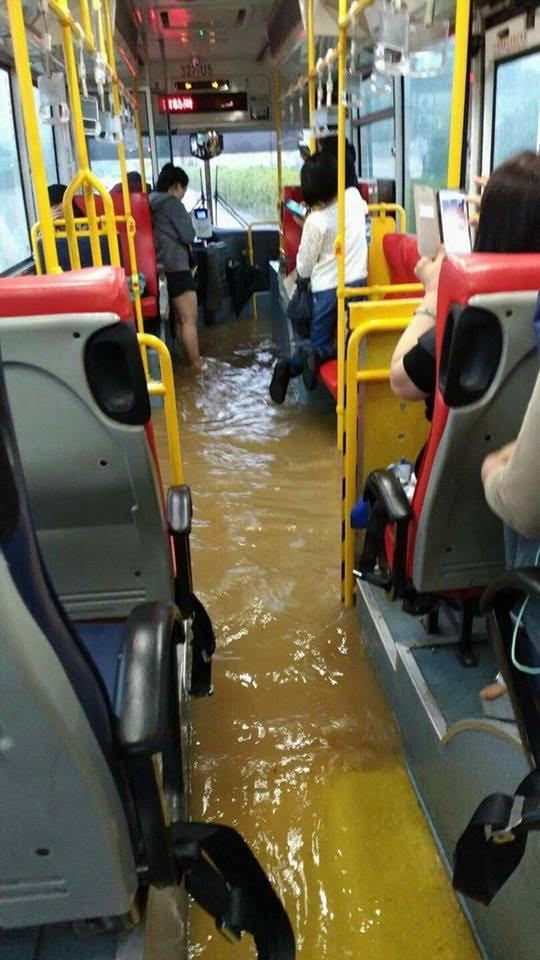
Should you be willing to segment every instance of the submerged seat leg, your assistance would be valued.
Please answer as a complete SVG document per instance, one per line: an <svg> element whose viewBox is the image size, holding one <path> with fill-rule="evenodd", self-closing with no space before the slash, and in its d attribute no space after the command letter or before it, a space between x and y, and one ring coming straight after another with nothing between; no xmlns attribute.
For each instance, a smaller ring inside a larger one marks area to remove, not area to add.
<svg viewBox="0 0 540 960"><path fill-rule="evenodd" d="M478 665L478 660L473 650L473 625L475 613L477 609L477 605L475 601L469 600L464 600L462 605L460 631L460 641L457 648L457 655L461 663L466 667L473 667Z"/></svg>

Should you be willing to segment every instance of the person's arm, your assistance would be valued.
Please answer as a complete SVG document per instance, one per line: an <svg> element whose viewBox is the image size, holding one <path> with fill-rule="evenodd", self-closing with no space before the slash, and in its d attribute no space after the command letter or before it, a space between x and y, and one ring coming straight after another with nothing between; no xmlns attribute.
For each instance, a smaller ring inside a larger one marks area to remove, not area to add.
<svg viewBox="0 0 540 960"><path fill-rule="evenodd" d="M395 395L403 399L412 401L424 399L429 391L422 390L419 384L412 379L410 373L406 368L408 364L404 362L404 357L416 347L420 338L435 326L437 303L438 284L440 272L445 254L444 248L440 247L434 260L427 258L421 258L416 267L415 272L418 278L425 288L425 295L411 322L403 333L393 353L390 368L390 379L391 387Z"/></svg>
<svg viewBox="0 0 540 960"><path fill-rule="evenodd" d="M323 235L316 222L312 217L308 217L304 225L300 245L297 256L296 266L299 277L306 279L311 277L314 268L318 261L322 249Z"/></svg>
<svg viewBox="0 0 540 960"><path fill-rule="evenodd" d="M196 232L193 223L182 202L174 197L170 197L167 206L167 213L174 225L180 242L186 245L190 245L195 238Z"/></svg>
<svg viewBox="0 0 540 960"><path fill-rule="evenodd" d="M538 469L540 462L540 375L539 375L517 439L484 459L482 470L482 478L486 499L492 510L504 521L517 532L533 539L540 539L540 501L538 497Z"/></svg>

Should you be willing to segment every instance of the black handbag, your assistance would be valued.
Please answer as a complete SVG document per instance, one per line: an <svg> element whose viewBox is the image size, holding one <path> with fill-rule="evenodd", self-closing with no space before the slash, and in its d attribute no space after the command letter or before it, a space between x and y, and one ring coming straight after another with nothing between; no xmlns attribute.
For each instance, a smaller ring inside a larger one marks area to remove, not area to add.
<svg viewBox="0 0 540 960"><path fill-rule="evenodd" d="M287 307L287 316L291 323L296 334L303 339L309 338L311 320L312 316L313 303L310 279L297 278L296 287Z"/></svg>

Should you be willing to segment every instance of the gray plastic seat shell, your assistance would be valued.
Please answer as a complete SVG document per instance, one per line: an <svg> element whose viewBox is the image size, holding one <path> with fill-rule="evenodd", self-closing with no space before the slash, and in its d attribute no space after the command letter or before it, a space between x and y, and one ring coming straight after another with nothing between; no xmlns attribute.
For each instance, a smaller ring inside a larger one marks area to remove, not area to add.
<svg viewBox="0 0 540 960"><path fill-rule="evenodd" d="M70 617L77 619L126 617L136 604L148 600L172 600L174 595L172 566L166 525L155 466L143 426L124 425L107 417L99 408L89 388L84 369L84 352L87 339L100 328L119 321L114 314L73 314L45 316L2 319L0 326L6 383L38 539L51 579Z"/></svg>
<svg viewBox="0 0 540 960"><path fill-rule="evenodd" d="M419 592L463 590L472 587L484 587L505 569L505 561L502 523L490 509L485 499L480 472L484 457L517 437L537 377L538 361L532 323L538 291L484 294L471 298L470 305L483 308L496 314L503 333L502 355L494 380L482 399L465 407L450 409L446 425L431 472L417 532L414 555L413 584Z"/></svg>
<svg viewBox="0 0 540 960"><path fill-rule="evenodd" d="M26 608L13 581L4 556L0 550L0 772L0 928L31 926L101 916L118 916L128 913L136 892L137 880L127 823L117 787L86 716L54 650Z"/></svg>

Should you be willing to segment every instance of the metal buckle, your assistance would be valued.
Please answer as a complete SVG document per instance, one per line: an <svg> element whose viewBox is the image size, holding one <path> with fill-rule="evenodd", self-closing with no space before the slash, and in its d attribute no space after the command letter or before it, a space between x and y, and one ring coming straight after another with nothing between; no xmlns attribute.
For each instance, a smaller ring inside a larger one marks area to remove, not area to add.
<svg viewBox="0 0 540 960"><path fill-rule="evenodd" d="M235 945L241 941L241 934L229 926L225 917L221 917L216 920L216 928L228 943Z"/></svg>
<svg viewBox="0 0 540 960"><path fill-rule="evenodd" d="M508 822L503 828L497 829L490 828L490 836L487 838L498 844L503 844L513 842L516 838L515 831L517 827L521 825L523 818L523 810L525 797L518 795L514 797Z"/></svg>

